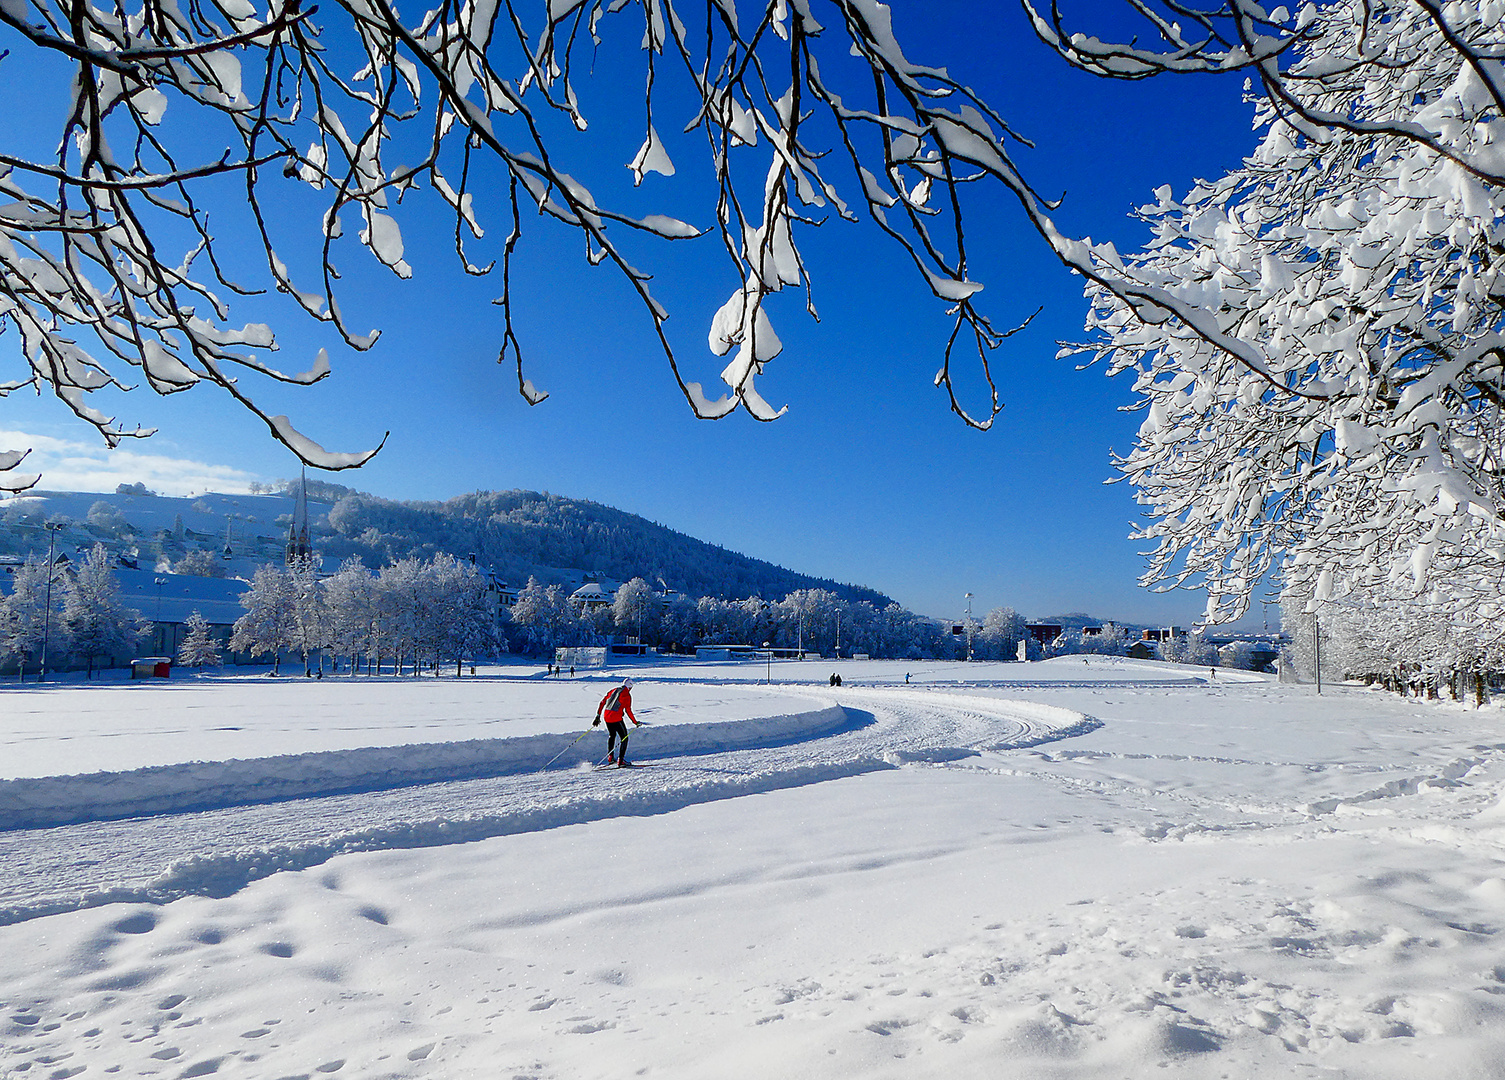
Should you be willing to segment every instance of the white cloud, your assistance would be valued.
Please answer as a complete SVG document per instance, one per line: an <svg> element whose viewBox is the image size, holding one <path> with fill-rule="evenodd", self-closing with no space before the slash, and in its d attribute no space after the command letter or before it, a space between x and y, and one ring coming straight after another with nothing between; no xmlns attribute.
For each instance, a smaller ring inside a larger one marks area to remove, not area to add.
<svg viewBox="0 0 1505 1080"><path fill-rule="evenodd" d="M236 468L136 451L123 444L114 450L98 445L0 428L0 451L31 448L31 452L16 469L16 473L41 474L40 488L63 491L113 492L119 484L143 483L148 488L162 495L183 495L206 492L246 493L250 484L263 478Z"/></svg>

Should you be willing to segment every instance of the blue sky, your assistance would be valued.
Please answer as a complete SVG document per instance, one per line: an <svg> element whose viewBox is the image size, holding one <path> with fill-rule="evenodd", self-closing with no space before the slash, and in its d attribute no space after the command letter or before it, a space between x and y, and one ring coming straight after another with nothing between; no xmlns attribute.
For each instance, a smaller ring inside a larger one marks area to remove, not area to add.
<svg viewBox="0 0 1505 1080"><path fill-rule="evenodd" d="M988 311L1009 326L1043 305L1041 316L994 354L1005 410L989 433L966 429L932 383L948 327L940 305L919 285L901 252L871 224L831 223L804 241L822 321L813 324L793 292L777 297L772 312L786 350L758 381L762 394L789 414L769 425L739 413L719 422L696 421L678 391L646 321L612 270L584 266L576 239L527 221L515 292L530 377L552 397L531 409L517 394L513 371L495 364L501 326L494 281L464 278L449 248L449 226L422 199L399 211L415 280L403 284L369 258L346 254L343 308L355 327L381 326L384 338L367 354L340 349L332 332L271 302L237 307L239 319L274 321L283 347L276 365L302 371L320 347L330 347L336 374L312 389L256 388L257 400L333 450L362 450L391 432L386 448L366 468L329 478L391 498L438 499L478 489L528 488L601 501L752 556L885 591L917 612L955 618L972 592L975 613L1006 604L1035 617L1082 609L1104 618L1190 624L1203 604L1199 593L1151 594L1135 584L1143 562L1128 534L1139 511L1126 484L1111 485L1110 448L1127 449L1138 424L1128 383L1055 359L1057 340L1082 337L1082 289L1027 227L1008 196L996 187L972 203L968 240ZM1073 71L1037 41L1016 6L935 1L895 5L895 24L912 60L947 66L1037 144L1015 157L1043 194L1066 194L1058 219L1068 231L1138 247L1145 232L1125 215L1163 182L1183 191L1194 177L1220 174L1253 145L1239 78L1110 83ZM0 430L35 437L45 487L85 486L73 477L140 479L163 490L222 488L296 474L296 463L256 419L207 387L161 400L144 387L99 404L125 422L161 427L158 436L105 456L93 434L52 401L18 393L0 405ZM600 199L709 224L711 206L682 200L704 190L703 142L673 136L674 120L658 122L680 174L647 179L640 189L590 161L630 161L642 137L640 103L615 116L608 55L597 67L599 101L585 100L596 140L580 167ZM669 328L684 370L713 391L722 363L704 345L708 320L735 286L713 235L694 242L633 247L633 261L655 272L654 293L673 313ZM1097 1L1078 7L1083 26L1119 26L1116 6ZM0 338L0 380L19 364L13 334ZM506 231L500 205L479 208L493 240ZM58 120L38 109L37 132Z"/></svg>

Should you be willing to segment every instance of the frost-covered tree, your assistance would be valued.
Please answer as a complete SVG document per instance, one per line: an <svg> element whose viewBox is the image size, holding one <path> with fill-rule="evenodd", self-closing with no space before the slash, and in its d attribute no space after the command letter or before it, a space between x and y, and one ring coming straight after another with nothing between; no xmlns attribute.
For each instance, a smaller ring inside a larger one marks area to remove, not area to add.
<svg viewBox="0 0 1505 1080"><path fill-rule="evenodd" d="M1253 94L1259 144L1241 167L1179 195L1163 186L1139 213L1155 234L1146 250L1124 256L1107 244L1083 251L1095 338L1085 345L1114 372L1133 371L1145 416L1135 447L1117 463L1148 509L1142 536L1155 542L1146 583L1207 587L1212 621L1242 614L1257 583L1280 559L1285 585L1318 603L1352 587L1406 581L1421 595L1437 555L1462 549L1502 556L1505 371L1505 163L1497 149L1505 134L1505 22L1494 0L1356 0L1269 10L1251 0L1225 0L1204 9L1177 4L1166 18L1144 3L1148 33L1126 44L1078 30L1057 11L1034 14L1038 31L1074 64L1113 78L1246 69Z"/></svg>
<svg viewBox="0 0 1505 1080"><path fill-rule="evenodd" d="M1168 638L1160 643L1157 648L1159 659L1168 662L1210 667L1218 665L1219 657L1217 649L1205 640L1204 636L1200 631Z"/></svg>
<svg viewBox="0 0 1505 1080"><path fill-rule="evenodd" d="M96 660L132 651L149 631L149 625L139 612L120 603L111 557L102 544L96 544L85 558L66 576L61 623L71 652L84 660L91 680Z"/></svg>
<svg viewBox="0 0 1505 1080"><path fill-rule="evenodd" d="M509 5L459 0L402 12L392 0L312 7L291 0L212 0L185 8L158 0L33 0L0 6L6 42L27 65L0 107L15 111L54 94L66 107L46 160L8 139L0 154L0 295L35 384L48 388L111 443L150 432L121 428L87 401L90 390L126 384L132 366L161 394L212 382L253 411L305 462L330 469L358 466L370 453L330 453L257 404L238 371L301 385L330 373L324 353L297 375L272 368L273 328L232 314L257 287L272 286L360 350L374 345L379 332L352 325L339 306L337 261L357 245L399 279L413 274L405 242L421 219L398 203L420 191L452 215L451 243L465 273L498 273L500 361L516 368L520 393L535 404L547 395L526 377L510 302L515 249L539 217L578 234L587 260L614 268L635 295L694 413L718 418L741 406L761 420L778 416L754 382L783 348L774 327L778 293L802 291L813 314L802 237L820 218L871 219L898 244L896 255L954 318L937 384L951 391L951 352L959 342L977 351L990 386L986 355L1005 335L976 305L965 226L969 192L986 179L1020 200L1043 235L1056 244L1056 230L1008 155L1013 134L1001 116L937 63L910 60L894 33L888 8L872 0L722 0L701 5L665 0L567 0ZM727 389L717 398L687 374L663 327L668 313L650 291L639 239L685 240L711 232L729 260L725 297L706 335ZM614 120L622 110L623 78L641 103L641 148L627 165L634 183L677 174L663 131L703 138L714 194L663 213L628 212L597 151L588 114ZM222 221L262 249L262 281L236 281L222 259ZM999 408L995 390L974 422L986 425Z"/></svg>
<svg viewBox="0 0 1505 1080"><path fill-rule="evenodd" d="M613 618L618 631L644 641L656 634L658 609L651 587L642 577L634 577L619 588L613 600L612 607Z"/></svg>
<svg viewBox="0 0 1505 1080"><path fill-rule="evenodd" d="M394 657L396 674L401 675L407 659L413 660L413 674L418 675L418 650L424 638L425 628L420 606L422 563L416 558L406 558L383 567L377 575L376 598L381 651Z"/></svg>
<svg viewBox="0 0 1505 1080"><path fill-rule="evenodd" d="M201 673L204 666L218 666L222 661L222 655L219 643L204 616L199 611L195 610L189 614L185 624L187 632L179 647L178 661L181 664L198 668Z"/></svg>
<svg viewBox="0 0 1505 1080"><path fill-rule="evenodd" d="M338 571L323 583L325 604L329 628L329 645L335 657L347 656L349 673L356 673L358 656L373 656L376 651L376 616L374 608L375 577L357 557L343 563Z"/></svg>
<svg viewBox="0 0 1505 1080"><path fill-rule="evenodd" d="M281 651L292 647L297 635L297 602L291 574L284 567L267 564L257 567L249 589L239 598L248 611L234 623L230 646L233 650L250 653L254 657L271 654L272 659L272 674L278 674Z"/></svg>
<svg viewBox="0 0 1505 1080"><path fill-rule="evenodd" d="M303 662L305 676L311 675L310 656L327 645L328 635L322 585L318 577L316 558L303 558L287 568L292 593L294 625L293 646L298 652Z"/></svg>
<svg viewBox="0 0 1505 1080"><path fill-rule="evenodd" d="M1304 679L1315 678L1319 639L1323 680L1358 678L1404 693L1415 687L1434 693L1446 686L1458 699L1470 695L1482 704L1488 673L1505 670L1505 640L1499 632L1505 617L1505 569L1495 564L1467 563L1440 557L1434 570L1435 586L1418 595L1409 583L1353 586L1340 583L1325 600L1314 600L1310 594L1289 589L1282 599L1282 625L1291 634L1290 659Z"/></svg>
<svg viewBox="0 0 1505 1080"><path fill-rule="evenodd" d="M90 506L86 519L88 524L111 534L117 534L127 523L126 518L117 507L106 501L100 500L95 502Z"/></svg>
<svg viewBox="0 0 1505 1080"><path fill-rule="evenodd" d="M665 644L689 651L701 642L701 632L698 623L699 608L695 602L684 596L677 596L671 600L663 611L660 627L660 640Z"/></svg>
<svg viewBox="0 0 1505 1080"><path fill-rule="evenodd" d="M1219 657L1218 666L1238 670L1252 670L1254 647L1252 643L1240 640L1232 642L1219 648L1218 653Z"/></svg>
<svg viewBox="0 0 1505 1080"><path fill-rule="evenodd" d="M996 660L1013 660L1017 658L1018 642L1027 636L1026 620L1009 606L991 609L985 616L975 639L975 652L978 658Z"/></svg>
<svg viewBox="0 0 1505 1080"><path fill-rule="evenodd" d="M184 554L171 568L171 573L219 579L226 576L223 561L212 552L202 549L195 549Z"/></svg>
<svg viewBox="0 0 1505 1080"><path fill-rule="evenodd" d="M438 672L441 662L452 659L455 663L458 677L465 659L498 652L499 638L497 622L484 577L474 565L442 553L434 558L424 570L425 595L422 600L430 631L426 638Z"/></svg>
<svg viewBox="0 0 1505 1080"><path fill-rule="evenodd" d="M510 614L511 623L519 630L522 650L532 655L539 655L550 652L563 641L573 617L567 597L558 585L544 585L531 576L526 585L520 592Z"/></svg>
<svg viewBox="0 0 1505 1080"><path fill-rule="evenodd" d="M44 558L29 556L13 576L9 595L0 594L0 654L17 663L19 680L24 681L27 662L40 656L45 632L45 618L48 590L48 569ZM53 624L60 629L61 620L54 613ZM62 589L56 593L61 598Z"/></svg>

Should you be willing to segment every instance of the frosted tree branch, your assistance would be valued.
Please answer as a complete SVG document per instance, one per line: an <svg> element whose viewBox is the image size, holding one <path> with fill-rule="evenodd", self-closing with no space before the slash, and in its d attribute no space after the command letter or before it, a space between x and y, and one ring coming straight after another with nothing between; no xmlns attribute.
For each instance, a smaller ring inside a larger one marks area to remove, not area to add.
<svg viewBox="0 0 1505 1080"><path fill-rule="evenodd" d="M968 275L966 188L991 180L1016 193L1059 248L1047 210L1010 162L1008 142L1022 142L995 111L941 68L911 62L895 38L888 8L874 0L772 0L749 2L445 0L409 16L388 0L340 0L306 10L298 0L136 0L128 3L34 0L0 5L0 26L47 69L72 76L67 115L50 162L0 149L0 332L14 331L29 370L17 383L53 393L112 444L151 432L123 429L89 401L98 388L128 388L132 367L160 394L212 382L245 406L309 465L354 468L370 455L326 452L260 407L237 371L298 385L329 374L324 355L306 375L284 375L263 358L278 347L270 325L232 322L232 308L273 287L358 350L374 346L380 330L351 324L340 303L339 261L356 245L401 279L411 276L401 204L413 191L433 191L453 215L453 249L466 275L500 272L498 361L516 369L520 394L534 404L549 396L530 381L510 298L525 214L579 232L589 262L612 266L635 294L677 384L697 417L718 418L740 407L761 421L783 414L763 398L756 381L784 348L774 327L778 294L797 287L814 317L815 292L801 237L827 219L876 221L954 320L936 381L965 422L986 428L1002 406L988 354L1017 327L998 328L976 304L982 286ZM628 166L635 183L669 184L677 171L660 131L702 131L717 182L716 205L674 214L631 215L597 198L594 188L617 185L608 171L577 179L564 163L590 156L588 65L576 53L606 47L608 31L640 40L643 146ZM639 241L692 239L714 229L732 267L727 299L712 320L707 345L721 360L722 395L708 394L666 332L668 311L654 298ZM246 222L264 254L266 282L239 283L226 273L215 221ZM984 410L964 407L953 379L955 347L973 349L989 393ZM498 205L509 222L496 257L472 258ZM477 154L499 166L505 182L476 189ZM224 178L242 177L244 201L226 203Z"/></svg>

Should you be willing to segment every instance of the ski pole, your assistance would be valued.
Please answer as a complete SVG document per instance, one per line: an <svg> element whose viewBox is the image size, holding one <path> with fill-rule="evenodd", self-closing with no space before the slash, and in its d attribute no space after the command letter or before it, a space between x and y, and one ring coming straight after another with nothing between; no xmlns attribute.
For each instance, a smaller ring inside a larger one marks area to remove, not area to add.
<svg viewBox="0 0 1505 1080"><path fill-rule="evenodd" d="M575 745L590 733L594 725L593 723L592 728L588 728L578 736L569 744L541 767L538 772L544 771L567 752Z"/></svg>

